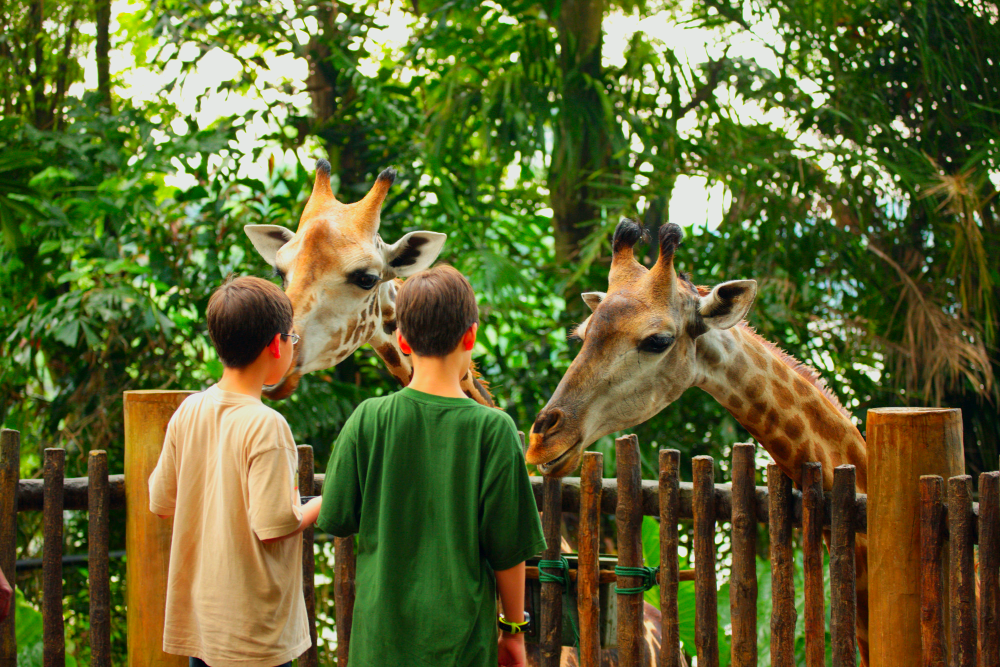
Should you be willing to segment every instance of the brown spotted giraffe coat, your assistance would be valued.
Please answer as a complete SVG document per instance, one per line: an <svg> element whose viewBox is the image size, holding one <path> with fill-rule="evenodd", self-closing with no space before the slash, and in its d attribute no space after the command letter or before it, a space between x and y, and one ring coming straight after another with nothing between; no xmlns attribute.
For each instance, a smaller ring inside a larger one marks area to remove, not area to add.
<svg viewBox="0 0 1000 667"><path fill-rule="evenodd" d="M824 489L832 489L833 467L845 464L855 465L858 493L867 490L866 443L844 409L813 372L757 335L742 322L756 295L756 282L748 280L725 282L710 290L697 287L673 269L673 256L682 236L678 225L667 224L659 230L660 256L652 270L635 261L632 248L644 234L638 224L624 219L615 231L608 292L583 294L593 313L575 330L583 346L533 426L527 458L548 475L565 476L578 466L584 449L601 436L645 422L678 398L688 387L697 386L711 394L763 445L786 474L799 484L803 462L818 461L823 465ZM857 607L857 635L863 663L867 664L868 640L867 540L859 534L856 545Z"/></svg>

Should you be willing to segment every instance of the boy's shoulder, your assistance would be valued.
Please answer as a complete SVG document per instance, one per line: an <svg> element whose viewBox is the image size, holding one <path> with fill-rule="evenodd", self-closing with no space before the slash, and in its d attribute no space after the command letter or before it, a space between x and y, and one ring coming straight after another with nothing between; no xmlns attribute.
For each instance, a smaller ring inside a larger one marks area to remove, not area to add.
<svg viewBox="0 0 1000 667"><path fill-rule="evenodd" d="M247 433L254 431L274 429L284 431L289 428L283 415L259 400L249 396L219 389L217 385L213 385L207 389L188 396L181 404L170 421L178 423L174 427L195 428L209 420L228 419L236 419L245 429ZM219 406L229 408L224 411L213 409Z"/></svg>

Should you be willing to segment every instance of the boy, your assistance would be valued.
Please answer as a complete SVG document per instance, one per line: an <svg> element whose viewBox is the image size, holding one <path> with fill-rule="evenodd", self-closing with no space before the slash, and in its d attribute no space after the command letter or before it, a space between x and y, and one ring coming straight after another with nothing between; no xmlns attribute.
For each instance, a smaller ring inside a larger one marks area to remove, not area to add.
<svg viewBox="0 0 1000 667"><path fill-rule="evenodd" d="M292 307L286 295L275 285L261 278L245 277L227 282L213 293L206 310L209 334L225 369L217 384L184 400L169 422L160 459L149 480L151 511L164 518L174 516L168 576L163 651L190 657L190 666L233 667L271 667L288 664L311 645L302 590L302 530L313 524L320 510L320 498L300 507L297 479L297 453L290 430L283 416L260 402L263 384L274 384L283 377L293 360Z"/></svg>
<svg viewBox="0 0 1000 667"><path fill-rule="evenodd" d="M387 667L492 667L524 664L524 560L544 550L545 542L513 420L503 411L485 407L466 397L459 384L469 368L478 326L478 311L472 286L456 269L444 265L407 278L396 300L399 342L403 353L412 355L413 375L410 385L391 396L364 401L348 419L334 447L324 484L323 507L316 525L338 537L357 533L356 601L349 657L351 665ZM501 598L505 617L496 618L496 590Z"/></svg>

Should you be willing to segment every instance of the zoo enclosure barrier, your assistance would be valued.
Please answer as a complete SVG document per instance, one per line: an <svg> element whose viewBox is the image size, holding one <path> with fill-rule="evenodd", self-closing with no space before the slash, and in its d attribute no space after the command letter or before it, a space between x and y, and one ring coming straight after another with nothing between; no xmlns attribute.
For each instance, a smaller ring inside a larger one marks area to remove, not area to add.
<svg viewBox="0 0 1000 667"><path fill-rule="evenodd" d="M642 567L641 517L660 517L661 568L654 575L660 586L662 645L658 663L665 667L679 664L677 597L678 581L694 577L696 594L696 649L699 665L719 664L715 535L717 523L729 521L732 527L731 621L733 666L757 664L756 523L768 525L772 572L771 665L794 665L795 610L791 537L793 526L802 529L807 666L824 664L823 540L828 537L830 553L831 637L834 665L855 665L855 608L854 539L868 532L868 497L856 493L853 466L836 467L832 492L823 493L821 464L804 463L800 493L776 465L769 466L767 487L755 487L753 445L734 446L731 485L715 484L712 457L694 457L692 483L679 481L679 452L660 451L658 480L641 480L637 438L630 436L616 440L618 479L601 479L602 455L593 451L585 454L580 478L531 480L543 514L547 560L559 561L561 512L580 514L576 579L580 665L597 667L601 653L599 585L608 575L599 562L600 514L616 514L619 541L616 583L619 588L616 638L619 666L636 667L644 663L642 595L629 593L651 582ZM920 478L921 660L907 664L976 666L1000 664L997 617L1000 558L1000 472L980 475L980 504L973 503L970 476L949 478L946 499L942 477L927 476ZM110 665L110 592L108 576L108 511L126 506L126 475L108 475L106 453L90 452L87 478L64 478L65 451L45 450L43 480L19 480L20 435L15 431L0 432L0 568L13 573L18 511L43 511L43 611L45 665L65 665L62 598L62 511L88 510L90 521L88 537L92 665ZM143 603L129 606L129 664L186 664L159 652L159 639L138 633L156 598L156 587L165 583L166 568L134 591ZM337 538L335 572L337 664L346 666L354 595L354 538ZM543 665L558 665L562 646L563 584L551 579L541 581L540 640ZM314 646L299 659L299 665L317 665L312 530L304 534L304 591ZM693 520L694 572L677 570L678 521ZM301 489L320 494L324 476L315 474L311 447L299 446ZM17 664L13 615L0 626L0 667ZM129 533L129 564L152 555L138 550L149 541ZM978 542L981 580L977 606L974 553ZM148 515L148 503L136 508ZM154 646L134 645L144 640Z"/></svg>

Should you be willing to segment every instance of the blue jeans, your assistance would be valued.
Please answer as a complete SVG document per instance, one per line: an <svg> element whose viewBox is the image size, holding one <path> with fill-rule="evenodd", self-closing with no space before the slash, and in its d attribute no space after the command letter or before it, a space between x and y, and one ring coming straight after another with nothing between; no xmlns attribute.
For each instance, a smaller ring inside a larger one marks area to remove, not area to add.
<svg viewBox="0 0 1000 667"><path fill-rule="evenodd" d="M197 658L191 657L189 660L189 667L209 667L205 662ZM292 663L290 661L276 667L291 667Z"/></svg>

